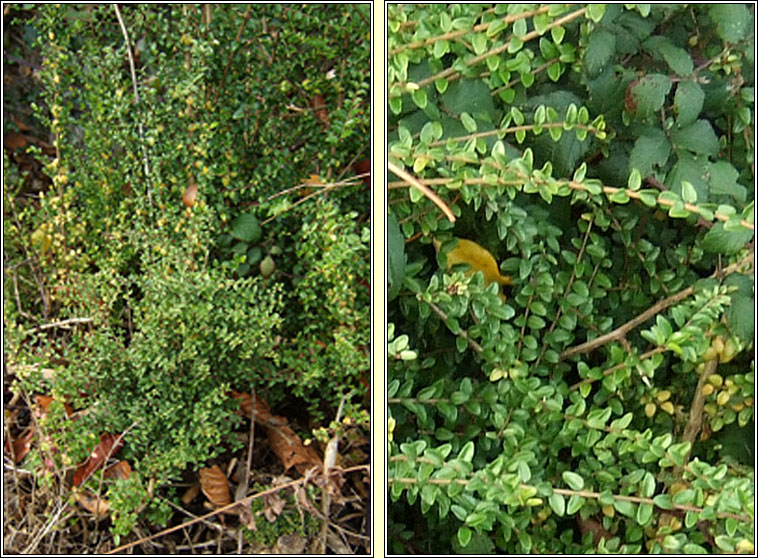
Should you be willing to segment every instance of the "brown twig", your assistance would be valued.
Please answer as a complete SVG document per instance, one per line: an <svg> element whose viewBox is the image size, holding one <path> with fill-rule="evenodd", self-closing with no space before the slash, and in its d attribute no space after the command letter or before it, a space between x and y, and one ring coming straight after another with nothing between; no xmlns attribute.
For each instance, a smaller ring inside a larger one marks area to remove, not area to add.
<svg viewBox="0 0 758 558"><path fill-rule="evenodd" d="M276 492L302 484L313 479L304 477L260 492L249 496L239 501L233 502L189 521L164 530L140 539L120 546L107 552L106 554L115 554L144 543L187 527L195 523L203 521L213 516L229 510L237 506ZM346 473L354 471L370 469L370 465L359 465L342 470Z"/></svg>
<svg viewBox="0 0 758 558"><path fill-rule="evenodd" d="M703 390L708 377L716 372L718 361L718 357L705 362L702 372L699 377L693 400L690 407L689 419L682 437L682 441L694 444L702 426L703 412L705 397ZM675 476L678 476L681 468L677 467L674 471ZM689 458L689 451L684 460L685 464Z"/></svg>
<svg viewBox="0 0 758 558"><path fill-rule="evenodd" d="M561 352L561 359L565 359L577 354L587 353L601 346L613 341L617 341L624 337L628 332L655 316L667 308L692 295L696 291L693 285L676 294L660 301L636 317L612 331L606 334ZM717 270L710 277L723 277L735 272L753 261L754 255L750 254L738 262L734 263L723 270Z"/></svg>
<svg viewBox="0 0 758 558"><path fill-rule="evenodd" d="M477 342L470 338L466 332L461 328L458 334L463 339L468 343L470 347L478 353L483 353L483 348ZM433 302L425 301L433 311L444 321L448 320L447 314L435 304ZM418 298L421 302L423 300L419 295Z"/></svg>
<svg viewBox="0 0 758 558"><path fill-rule="evenodd" d="M390 161L388 161L388 169L392 172L415 188L422 192L427 198L438 206L448 219L451 222L455 222L456 218L448 206L433 191L416 178Z"/></svg>
<svg viewBox="0 0 758 558"><path fill-rule="evenodd" d="M231 50L226 66L223 71L222 77L213 100L213 105L215 105L218 99L220 92L223 88L227 74L233 60L234 55L237 50L237 48ZM250 17L251 5L248 5L247 9L244 15L236 36L234 40L234 44L238 42L245 26Z"/></svg>
<svg viewBox="0 0 758 558"><path fill-rule="evenodd" d="M135 66L132 50L127 30L121 15L118 4L114 4L115 12L123 34L130 67L134 95L135 97L135 104L139 106L139 96ZM143 156L143 160L146 179L150 173L147 152L144 141L144 136L142 124L140 120L137 122ZM151 190L148 184L147 191L148 200L152 203Z"/></svg>

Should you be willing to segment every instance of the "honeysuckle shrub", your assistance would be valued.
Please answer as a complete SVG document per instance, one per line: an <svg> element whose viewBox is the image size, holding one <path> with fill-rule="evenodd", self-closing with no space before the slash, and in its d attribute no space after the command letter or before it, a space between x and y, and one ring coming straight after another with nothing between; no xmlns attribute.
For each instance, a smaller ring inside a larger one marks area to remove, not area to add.
<svg viewBox="0 0 758 558"><path fill-rule="evenodd" d="M431 188L438 200L400 176L389 175L388 253L389 545L394 553L752 553L754 546L754 189L754 6L742 5L575 5L505 4L405 5L388 5L389 161ZM472 239L489 250L514 282L504 302L480 274L445 268L444 249L436 256L431 240L447 241L453 237Z"/></svg>
<svg viewBox="0 0 758 558"><path fill-rule="evenodd" d="M113 496L115 533L128 533L142 509L165 521L167 507L148 503L162 484L241 446L233 431L242 421L230 390L256 392L272 406L282 402L304 410L296 419L323 430L345 398L343 417L366 429L369 409L363 404L368 388L370 209L369 188L354 176L353 163L370 157L370 15L368 6L330 5L120 6L120 13L134 54L134 75L115 6L48 5L31 7L36 17L26 26L44 60L38 76L45 91L33 110L50 132L54 158L32 148L53 183L34 200L8 158L4 159L5 234L6 284L4 295L4 352L17 376L14 390L53 395L56 401L39 425L48 443L40 449L62 472L82 464L103 432L124 436L120 456L132 463L133 478L107 485L103 497ZM63 401L77 411L75 420L66 418ZM308 180L315 183L307 192L297 186Z"/></svg>

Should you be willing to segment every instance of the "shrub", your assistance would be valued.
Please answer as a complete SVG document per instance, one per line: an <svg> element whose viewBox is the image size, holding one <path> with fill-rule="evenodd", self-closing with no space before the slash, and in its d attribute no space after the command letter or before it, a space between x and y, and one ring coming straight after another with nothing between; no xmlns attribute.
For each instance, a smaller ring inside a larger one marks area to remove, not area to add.
<svg viewBox="0 0 758 558"><path fill-rule="evenodd" d="M35 6L33 28L44 62L39 78L44 86L43 99L32 108L53 136L54 158L35 150L53 184L34 201L27 197L23 181L6 157L4 193L15 219L4 224L9 259L25 280L5 292L5 350L19 375L14 390L49 394L77 410L77 420L68 419L63 405L53 406L40 425L54 446L56 467L75 467L86 459L102 432L124 434L123 454L136 471L130 482L111 485L117 535L129 532L152 489L241 445L231 433L241 421L230 390L255 391L271 403L302 401L309 410L313 428L329 425L343 397L347 396L346 414L364 426L369 411L361 406L368 372L369 298L367 293L369 241L368 189L353 177L352 164L368 156L370 57L366 6L122 6ZM298 186L312 175L313 191L306 196ZM134 69L126 47L125 31L134 56ZM157 503L149 513L166 516Z"/></svg>
<svg viewBox="0 0 758 558"><path fill-rule="evenodd" d="M424 553L753 552L754 448L753 272L754 172L753 8L745 5L395 5L388 8L389 163L388 261L389 265L389 530L391 551ZM461 266L444 266L455 236L475 241L491 252L515 284L499 298L499 285Z"/></svg>

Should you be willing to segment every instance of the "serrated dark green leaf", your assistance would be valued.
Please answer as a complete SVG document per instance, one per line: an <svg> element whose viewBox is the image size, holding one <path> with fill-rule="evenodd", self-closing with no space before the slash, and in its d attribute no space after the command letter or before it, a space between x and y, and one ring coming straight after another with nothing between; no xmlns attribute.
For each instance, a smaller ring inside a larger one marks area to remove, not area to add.
<svg viewBox="0 0 758 558"><path fill-rule="evenodd" d="M753 25L753 19L747 7L742 4L735 4L719 3L711 5L710 12L711 19L716 23L718 35L724 40L728 42L735 43L743 39L748 31Z"/></svg>
<svg viewBox="0 0 758 558"><path fill-rule="evenodd" d="M631 93L636 110L636 115L644 117L656 113L662 108L666 97L672 85L670 78L668 76L660 74L648 74L640 79L631 89Z"/></svg>
<svg viewBox="0 0 758 558"><path fill-rule="evenodd" d="M717 155L719 147L718 140L709 121L701 119L683 128L672 131L672 142L676 148L684 148L696 154L705 154L714 157Z"/></svg>
<svg viewBox="0 0 758 558"><path fill-rule="evenodd" d="M705 96L705 94L698 83L691 81L683 81L678 83L674 99L674 109L679 126L685 126L696 121L702 109Z"/></svg>
<svg viewBox="0 0 758 558"><path fill-rule="evenodd" d="M615 53L616 35L605 29L599 28L594 31L590 37L588 43L584 58L587 74L591 77L598 75L603 68L611 59Z"/></svg>
<svg viewBox="0 0 758 558"><path fill-rule="evenodd" d="M675 46L666 40L659 45L660 52L666 62L675 73L680 76L686 76L692 73L693 69L693 62L689 54L683 49Z"/></svg>
<svg viewBox="0 0 758 558"><path fill-rule="evenodd" d="M636 168L642 177L646 177L653 171L654 167L663 167L668 159L671 148L669 141L664 132L658 128L648 128L636 139L629 158L628 169L630 173Z"/></svg>
<svg viewBox="0 0 758 558"><path fill-rule="evenodd" d="M741 274L733 274L727 278L725 282L727 286L737 287L737 291L731 293L731 305L726 309L725 316L728 324L732 332L741 338L743 342L747 343L754 339L755 325L755 314L754 316L755 301L753 289L753 282L751 278Z"/></svg>
<svg viewBox="0 0 758 558"><path fill-rule="evenodd" d="M393 213L389 212L387 220L388 274L388 299L391 300L397 296L405 274L406 257L405 250L405 239L400 229L396 219Z"/></svg>
<svg viewBox="0 0 758 558"><path fill-rule="evenodd" d="M262 231L257 218L253 213L244 213L235 218L231 224L232 228L230 234L235 238L249 244L255 244L261 239Z"/></svg>
<svg viewBox="0 0 758 558"><path fill-rule="evenodd" d="M705 235L702 246L706 251L728 255L734 254L743 248L754 237L754 232L748 229L743 228L731 231L724 230L724 223L718 222Z"/></svg>

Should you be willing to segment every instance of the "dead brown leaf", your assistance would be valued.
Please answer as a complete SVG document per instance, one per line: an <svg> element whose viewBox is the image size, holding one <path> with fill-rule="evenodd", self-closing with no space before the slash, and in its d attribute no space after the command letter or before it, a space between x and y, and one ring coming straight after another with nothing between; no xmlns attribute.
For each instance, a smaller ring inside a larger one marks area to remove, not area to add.
<svg viewBox="0 0 758 558"><path fill-rule="evenodd" d="M200 492L201 488L199 482L195 482L185 491L181 498L182 503L185 505L189 505L197 496Z"/></svg>
<svg viewBox="0 0 758 558"><path fill-rule="evenodd" d="M264 514L267 520L272 524L282 512L286 503L284 499L280 496L278 492L274 492L263 496L264 504Z"/></svg>
<svg viewBox="0 0 758 558"><path fill-rule="evenodd" d="M109 510L109 505L106 499L98 498L87 491L80 491L76 490L74 494L76 500L81 506L94 515L102 517L108 514Z"/></svg>
<svg viewBox="0 0 758 558"><path fill-rule="evenodd" d="M240 522L247 527L250 531L257 531L257 526L254 515L251 509L249 504L244 505L240 504L236 508L239 512Z"/></svg>
<svg viewBox="0 0 758 558"><path fill-rule="evenodd" d="M324 127L328 127L330 124L330 122L324 98L321 94L314 94L311 101L311 106L314 110L314 113L317 119L322 123Z"/></svg>
<svg viewBox="0 0 758 558"><path fill-rule="evenodd" d="M130 478L132 471L130 464L126 461L122 460L111 466L107 468L104 474L105 478L114 479L126 479Z"/></svg>
<svg viewBox="0 0 758 558"><path fill-rule="evenodd" d="M201 489L211 503L216 507L222 507L231 503L231 498L229 484L227 479L222 470L216 465L209 468L202 468L199 472Z"/></svg>
<svg viewBox="0 0 758 558"><path fill-rule="evenodd" d="M111 434L106 433L100 435L100 442L92 451L86 462L77 468L73 480L74 486L79 486L83 483L98 469L105 463L108 458L116 454L123 445L123 441L121 437L117 437Z"/></svg>
<svg viewBox="0 0 758 558"><path fill-rule="evenodd" d="M20 435L10 442L7 436L5 439L5 452L10 454L13 460L14 464L20 463L30 451L32 441L34 433L34 429L30 428L25 433Z"/></svg>
<svg viewBox="0 0 758 558"><path fill-rule="evenodd" d="M305 548L306 540L303 536L294 534L280 536L273 548L272 553L276 554L295 555L303 554Z"/></svg>
<svg viewBox="0 0 758 558"><path fill-rule="evenodd" d="M52 396L40 395L36 395L35 398L36 403L38 404L42 411L38 416L43 416L49 412L50 406L54 399ZM74 412L73 408L69 403L64 403L64 410L69 418Z"/></svg>
<svg viewBox="0 0 758 558"><path fill-rule="evenodd" d="M268 422L263 424L267 434L272 450L282 463L286 471L294 466L301 476L314 467L323 468L323 462L313 446L305 446L299 436L287 425L286 418L273 416Z"/></svg>

